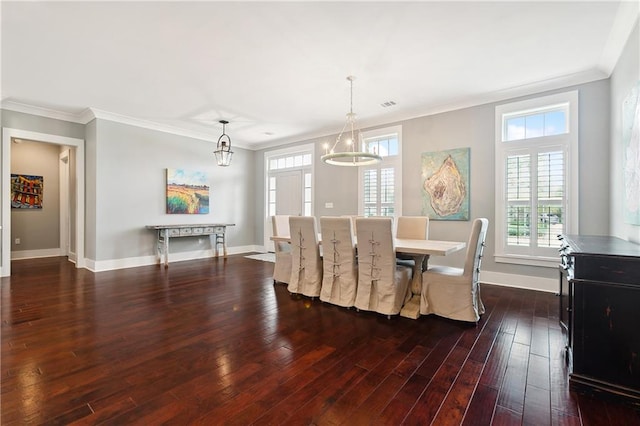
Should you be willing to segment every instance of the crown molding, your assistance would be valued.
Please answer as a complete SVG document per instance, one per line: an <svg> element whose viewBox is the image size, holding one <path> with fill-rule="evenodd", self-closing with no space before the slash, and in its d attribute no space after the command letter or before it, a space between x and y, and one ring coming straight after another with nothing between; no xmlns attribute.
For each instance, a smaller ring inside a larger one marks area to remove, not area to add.
<svg viewBox="0 0 640 426"><path fill-rule="evenodd" d="M218 136L190 130L146 120L131 117L94 108L87 108L79 113L74 113L59 111L18 102L7 99L2 101L0 105L2 109L48 118L71 122L85 125L95 119L105 120L161 132L211 142L217 142ZM259 148L240 143L234 142L234 146L243 149L255 150Z"/></svg>
<svg viewBox="0 0 640 426"><path fill-rule="evenodd" d="M386 125L392 125L400 122L427 116L468 108L495 102L500 102L520 97L538 94L548 91L564 89L576 85L608 78L611 75L600 69L592 69L568 75L559 76L506 89L482 94L445 105L431 106L427 108L419 108L401 113L388 115L367 120L360 120L360 129L364 129ZM9 100L3 100L1 104L3 109L83 124L86 124L95 119L105 120L176 135L212 142L217 142L217 136L194 131L187 130L177 127L127 116L94 108L88 108L77 114L57 111L25 104ZM271 141L252 144L248 143L234 143L234 147L255 151L329 137L336 133L324 128L318 131Z"/></svg>
<svg viewBox="0 0 640 426"><path fill-rule="evenodd" d="M0 104L2 109L44 117L81 124L87 124L82 119L80 115L75 113L65 112L18 102L8 99L3 99Z"/></svg>
<svg viewBox="0 0 640 426"><path fill-rule="evenodd" d="M610 76L613 71L622 52L627 43L634 28L638 23L640 18L640 3L637 1L621 1L618 7L618 10L605 45L598 65Z"/></svg>

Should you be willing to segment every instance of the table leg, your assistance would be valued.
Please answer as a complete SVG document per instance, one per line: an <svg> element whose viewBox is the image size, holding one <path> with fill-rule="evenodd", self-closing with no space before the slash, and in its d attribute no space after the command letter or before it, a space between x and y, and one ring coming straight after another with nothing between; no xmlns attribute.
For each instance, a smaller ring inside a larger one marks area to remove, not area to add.
<svg viewBox="0 0 640 426"><path fill-rule="evenodd" d="M156 257L156 265L160 265L162 261L162 243L163 245L161 230L157 230L156 235L155 249Z"/></svg>
<svg viewBox="0 0 640 426"><path fill-rule="evenodd" d="M410 285L412 294L410 299L403 307L400 313L401 316L412 319L417 319L420 315L420 300L422 288L422 277L423 265L428 259L428 255L421 255L417 254L412 256L414 260L414 264L412 274L412 279Z"/></svg>
<svg viewBox="0 0 640 426"><path fill-rule="evenodd" d="M169 239L168 230L165 230L164 241L164 249L163 247L164 255L164 264L165 268L168 268L168 263L169 263L168 259L169 255Z"/></svg>
<svg viewBox="0 0 640 426"><path fill-rule="evenodd" d="M227 256L227 250L226 239L226 235L224 232L222 235L223 252L223 256L226 260Z"/></svg>

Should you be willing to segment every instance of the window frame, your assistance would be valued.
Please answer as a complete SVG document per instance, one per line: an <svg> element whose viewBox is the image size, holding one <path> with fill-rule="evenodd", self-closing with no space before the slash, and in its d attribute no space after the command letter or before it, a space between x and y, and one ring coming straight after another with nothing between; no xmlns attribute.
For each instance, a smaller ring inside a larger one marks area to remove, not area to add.
<svg viewBox="0 0 640 426"><path fill-rule="evenodd" d="M564 233L577 234L579 227L579 184L578 180L579 140L579 91L570 91L495 106L495 156L496 178L495 209L495 245L494 260L499 263L506 263L557 268L557 249L553 247L507 246L508 230L506 218L508 203L506 197L506 162L508 157L519 152L530 154L530 160L536 157L535 163L531 163L532 176L530 205L537 221L537 206L533 205L532 200L537 200L537 179L537 156L541 153L562 150L564 158L564 198L562 202L565 213L563 219ZM547 136L539 136L526 139L506 140L506 120L519 115L523 116L560 106L566 104L566 118L567 133Z"/></svg>
<svg viewBox="0 0 640 426"><path fill-rule="evenodd" d="M271 197L272 191L275 191L271 184L271 178L282 172L301 171L302 175L302 211L306 213L310 216L314 215L314 193L315 189L314 180L314 146L312 143L288 148L266 151L264 154L265 193L264 204L265 217L268 219L271 215L271 208L276 202L275 198ZM271 160L282 160L286 163L289 158L294 163L290 166L286 165L283 167L271 168ZM309 162L296 165L293 159L297 156L309 156ZM309 186L306 185L307 181L307 175L309 176L308 180Z"/></svg>
<svg viewBox="0 0 640 426"><path fill-rule="evenodd" d="M394 217L402 216L402 126L398 125L362 132L361 131L363 148L367 140L381 138L388 135L396 135L398 142L398 151L397 155L383 157L381 162L372 166L361 166L358 175L358 215L364 215L365 208L364 195L364 175L366 170L376 170L378 178L378 187L380 183L381 168L394 168ZM381 206L380 197L380 193L378 190L377 199L377 208L379 212Z"/></svg>

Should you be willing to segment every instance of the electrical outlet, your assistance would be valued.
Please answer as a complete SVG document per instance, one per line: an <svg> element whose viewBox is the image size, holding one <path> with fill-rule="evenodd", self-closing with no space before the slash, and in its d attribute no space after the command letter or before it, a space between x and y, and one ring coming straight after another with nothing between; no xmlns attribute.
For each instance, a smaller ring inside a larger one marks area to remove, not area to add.
<svg viewBox="0 0 640 426"><path fill-rule="evenodd" d="M15 244L17 245L21 244L21 242L20 238L16 238L15 240Z"/></svg>

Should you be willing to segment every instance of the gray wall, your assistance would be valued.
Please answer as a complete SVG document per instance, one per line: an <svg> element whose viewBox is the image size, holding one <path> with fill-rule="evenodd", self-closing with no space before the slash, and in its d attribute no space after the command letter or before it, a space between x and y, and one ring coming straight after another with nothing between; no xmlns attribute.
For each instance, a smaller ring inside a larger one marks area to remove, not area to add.
<svg viewBox="0 0 640 426"><path fill-rule="evenodd" d="M495 263L493 259L495 211L495 127L494 116L497 102L393 123L383 126L402 125L403 175L402 209L404 215L421 215L421 153L466 147L471 147L471 197L470 211L472 217L487 217L490 221L486 253L483 263L483 269L496 272L552 278L558 276L555 269ZM580 114L579 128L580 139L580 233L605 235L609 232L609 173L608 166L609 150L607 141L609 137L609 79L499 102L504 103L571 90L579 90ZM334 135L299 143L314 143L316 147L315 167L315 215L357 214L358 170L325 165L319 161L323 142L335 139ZM466 241L472 221L432 221L430 225L430 239ZM256 185L260 199L264 198L264 183L258 182L264 174L264 149L256 153ZM431 263L459 265L463 262L464 253L460 252L450 256L434 258ZM256 220L257 236L262 239L262 226L265 215L263 202L259 201ZM323 209L326 201L334 202L334 209Z"/></svg>
<svg viewBox="0 0 640 426"><path fill-rule="evenodd" d="M224 169L214 165L213 143L103 120L95 120L85 125L3 110L1 123L5 127L86 139L86 227L85 242L86 258L98 261L152 255L154 250L153 233L143 228L149 224L213 222L233 222L238 225L229 231L229 246L262 245L264 233L264 150L254 152L237 148L232 166ZM578 90L580 98L580 234L612 234L640 242L640 227L625 224L622 214L622 143L620 135L620 106L623 99L640 78L638 28L637 24L610 79L534 95L539 96L567 90ZM497 103L483 105L389 124L382 127L400 124L403 129L403 215L421 214L420 169L420 153L462 147L471 147L471 216L487 216L493 223L495 190L494 161L494 110ZM350 214L357 212L357 170L327 166L319 162L323 142L333 140L335 135L300 142L315 145L315 216ZM165 171L167 167L199 169L209 173L211 188L211 212L207 215L166 215L165 210ZM492 271L555 278L556 270L493 263L493 231L490 229L484 267ZM436 239L464 240L468 234L470 222L433 221L429 234ZM208 242L196 237L175 240L172 252L204 249ZM444 263L460 263L460 253L437 261ZM334 209L324 209L325 202L333 202ZM523 99L506 99L503 103Z"/></svg>
<svg viewBox="0 0 640 426"><path fill-rule="evenodd" d="M622 104L624 99L635 85L640 81L640 38L638 22L635 27L620 57L611 77L611 125L610 146L611 156L610 160L611 168L611 180L610 184L611 202L610 206L611 212L611 234L640 244L640 226L625 223L624 212L624 180L623 176L624 164L622 133Z"/></svg>
<svg viewBox="0 0 640 426"><path fill-rule="evenodd" d="M29 141L24 141L20 143L13 143L11 149L11 173L43 176L43 186L42 209L11 209L11 251L19 251L60 248L60 221L59 198L60 194L59 181L59 156L61 149L58 145ZM22 242L17 246L15 242L17 237Z"/></svg>
<svg viewBox="0 0 640 426"><path fill-rule="evenodd" d="M234 147L234 156L232 166L226 168L217 166L213 155L214 143L99 119L89 124L87 134L87 181L87 226L86 257L98 261L153 255L155 251L154 232L144 229L146 225L225 222L237 225L228 229L228 246L254 245L255 192L254 187L254 152ZM166 215L166 168L181 168L202 171L208 173L210 186L210 213L203 215ZM201 250L210 248L208 237L172 239L171 252Z"/></svg>
<svg viewBox="0 0 640 426"><path fill-rule="evenodd" d="M81 124L60 120L48 118L12 111L4 110L0 110L0 121L3 128L10 128L41 133L80 139L84 139L85 130L85 126ZM74 243L74 232L75 224L74 209L71 213L72 242L71 251L75 250ZM70 173L75 174L73 168ZM2 230L3 233L8 231ZM76 158L72 156L72 159Z"/></svg>

